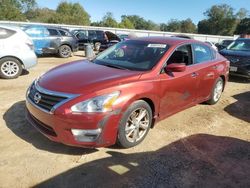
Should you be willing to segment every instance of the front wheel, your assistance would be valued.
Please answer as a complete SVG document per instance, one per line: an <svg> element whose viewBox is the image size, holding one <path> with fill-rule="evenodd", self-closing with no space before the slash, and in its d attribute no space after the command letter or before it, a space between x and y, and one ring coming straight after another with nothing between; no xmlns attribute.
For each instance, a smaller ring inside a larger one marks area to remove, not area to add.
<svg viewBox="0 0 250 188"><path fill-rule="evenodd" d="M71 47L67 45L63 45L59 47L59 53L58 51L59 56L63 58L67 58L71 56L72 52L71 48L69 48Z"/></svg>
<svg viewBox="0 0 250 188"><path fill-rule="evenodd" d="M207 101L207 103L213 105L211 104L216 104L219 100L221 96L223 91L224 83L223 79L220 76L216 81L211 94L211 98Z"/></svg>
<svg viewBox="0 0 250 188"><path fill-rule="evenodd" d="M124 114L123 115L119 125L118 136L118 144L125 148L129 148L137 145L143 141L147 134L151 126L152 122L152 111L150 106L144 101L140 100L131 104Z"/></svg>
<svg viewBox="0 0 250 188"><path fill-rule="evenodd" d="M16 78L21 75L22 71L22 66L19 60L15 58L11 57L5 57L7 58L2 58L0 61L0 77L7 79L12 79Z"/></svg>

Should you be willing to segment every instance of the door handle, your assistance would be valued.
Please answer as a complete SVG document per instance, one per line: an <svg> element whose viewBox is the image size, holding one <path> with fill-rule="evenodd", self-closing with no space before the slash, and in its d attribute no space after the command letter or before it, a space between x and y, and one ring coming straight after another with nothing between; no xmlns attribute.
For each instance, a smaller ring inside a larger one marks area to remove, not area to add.
<svg viewBox="0 0 250 188"><path fill-rule="evenodd" d="M195 72L194 71L191 75L192 78L196 78L198 75L199 74Z"/></svg>
<svg viewBox="0 0 250 188"><path fill-rule="evenodd" d="M213 68L213 69L217 69L218 67L218 65L214 65Z"/></svg>

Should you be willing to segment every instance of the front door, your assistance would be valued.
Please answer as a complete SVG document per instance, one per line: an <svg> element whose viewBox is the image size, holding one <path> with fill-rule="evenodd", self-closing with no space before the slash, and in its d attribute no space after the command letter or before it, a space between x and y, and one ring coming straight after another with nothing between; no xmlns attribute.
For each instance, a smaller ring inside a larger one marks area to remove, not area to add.
<svg viewBox="0 0 250 188"><path fill-rule="evenodd" d="M189 45L184 45L177 48L170 57L167 62L167 65L173 63L186 63L186 70L183 72L164 72L160 74L161 84L160 91L161 95L160 106L160 111L159 111L161 119L166 117L177 112L194 104L196 100L198 84L199 82L199 75L197 74L193 65L193 60L192 49L191 45L187 44Z"/></svg>

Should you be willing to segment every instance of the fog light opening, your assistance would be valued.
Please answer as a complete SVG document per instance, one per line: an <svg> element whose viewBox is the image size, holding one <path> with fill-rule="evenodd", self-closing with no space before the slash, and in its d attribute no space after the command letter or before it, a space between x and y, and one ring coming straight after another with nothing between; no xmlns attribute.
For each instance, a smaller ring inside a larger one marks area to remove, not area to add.
<svg viewBox="0 0 250 188"><path fill-rule="evenodd" d="M76 141L83 142L94 142L99 136L101 132L101 129L99 128L97 129L90 130L76 129L71 129L71 131Z"/></svg>

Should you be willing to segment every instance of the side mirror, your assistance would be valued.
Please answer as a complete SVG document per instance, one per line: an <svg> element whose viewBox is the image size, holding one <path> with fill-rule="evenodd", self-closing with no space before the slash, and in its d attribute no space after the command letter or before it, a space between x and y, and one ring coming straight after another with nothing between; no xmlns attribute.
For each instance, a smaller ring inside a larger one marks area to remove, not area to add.
<svg viewBox="0 0 250 188"><path fill-rule="evenodd" d="M168 72L184 72L186 70L186 66L185 63L173 63L171 64L170 64L165 67L165 71Z"/></svg>

